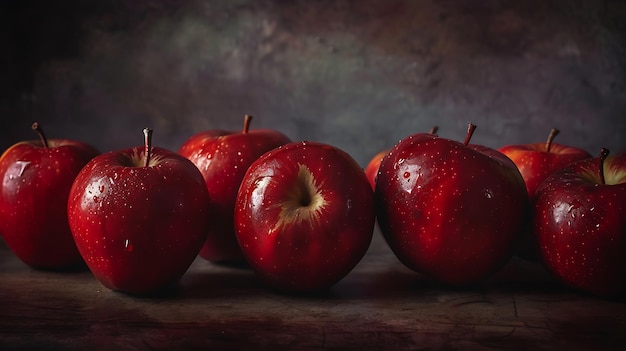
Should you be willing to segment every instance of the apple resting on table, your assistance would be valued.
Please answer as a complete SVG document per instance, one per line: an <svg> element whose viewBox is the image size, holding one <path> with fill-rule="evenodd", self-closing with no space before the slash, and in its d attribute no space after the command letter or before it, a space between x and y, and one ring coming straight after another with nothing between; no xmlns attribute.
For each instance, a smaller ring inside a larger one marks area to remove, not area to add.
<svg viewBox="0 0 626 351"><path fill-rule="evenodd" d="M409 136L398 143L381 163L375 192L378 220L381 230L387 242L399 260L409 268L444 284L461 285L476 283L486 279L509 261L519 241L522 228L528 217L529 205L524 182L515 164L500 152L483 146L468 144L475 127L471 123L464 143L424 133Z"/></svg>
<svg viewBox="0 0 626 351"><path fill-rule="evenodd" d="M253 116L245 115L244 120L244 126L242 131L237 132L218 130L208 130L191 136L179 149L179 153L192 161L198 168L202 174L211 199L212 211L216 214L210 225L206 241L200 252L201 257L211 262L234 263L241 263L245 261L236 240L234 231L233 216L236 196L243 177L250 164L266 152L291 141L288 137L277 131L268 129L248 130Z"/></svg>
<svg viewBox="0 0 626 351"><path fill-rule="evenodd" d="M613 296L626 292L626 155L608 157L608 150L603 149L600 156L576 162L552 174L539 188L534 199L534 228L541 256L548 270L565 283L582 291L601 296Z"/></svg>
<svg viewBox="0 0 626 351"><path fill-rule="evenodd" d="M67 213L67 198L74 179L85 164L99 153L94 147L82 142L65 139L47 139L40 125L34 122L33 129L40 135L40 140L26 141L20 142L7 149L0 158L0 232L6 244L21 261L34 268L52 270L61 270L80 265L83 261L77 250L68 224Z"/></svg>
<svg viewBox="0 0 626 351"><path fill-rule="evenodd" d="M214 216L210 211L210 200L201 174L193 163L177 153L151 145L151 130L145 129L145 146L107 152L91 160L78 175L71 188L68 205L68 214L70 227L80 253L96 278L105 286L113 290L134 294L150 294L173 285L181 278L196 257L206 237L209 222Z"/></svg>
<svg viewBox="0 0 626 351"><path fill-rule="evenodd" d="M251 165L244 177L236 202L235 222L237 239L249 264L265 284L276 289L291 292L313 292L327 289L339 281L353 269L366 253L372 238L375 216L373 193L362 169L354 159L344 151L329 145L311 142L300 142L288 144L266 153Z"/></svg>

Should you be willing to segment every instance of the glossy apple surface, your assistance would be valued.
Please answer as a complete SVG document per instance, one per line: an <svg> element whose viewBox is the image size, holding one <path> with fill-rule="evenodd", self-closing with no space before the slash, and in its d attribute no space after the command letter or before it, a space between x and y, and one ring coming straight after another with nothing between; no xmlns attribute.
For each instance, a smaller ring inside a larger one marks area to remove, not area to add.
<svg viewBox="0 0 626 351"><path fill-rule="evenodd" d="M175 284L186 271L197 255L206 237L209 222L211 218L209 198L202 176L193 163L179 154L157 147L150 147L151 155L146 165L146 150L143 146L105 153L91 160L78 175L71 189L68 206L69 223L79 251L95 277L105 286L113 290L136 294L150 294Z"/></svg>
<svg viewBox="0 0 626 351"><path fill-rule="evenodd" d="M236 196L243 177L250 164L266 152L279 146L290 142L290 138L275 130L267 129L249 130L251 116L247 115L244 119L244 129L239 131L208 130L191 136L180 148L178 152L193 162L198 168L202 174L211 199L212 211L216 214L210 225L206 241L200 252L201 257L212 262L241 263L244 259L235 236L233 218Z"/></svg>
<svg viewBox="0 0 626 351"><path fill-rule="evenodd" d="M512 161L497 151L483 146L468 144L473 128L470 124L467 140L463 143L427 134L412 135L400 141L382 161L376 185L376 198L378 223L389 245L401 262L411 269L446 284L457 285L471 284L484 280L508 262L519 241L522 226L528 218L529 206L524 181Z"/></svg>
<svg viewBox="0 0 626 351"><path fill-rule="evenodd" d="M43 139L19 142L7 149L0 158L0 232L7 245L20 260L33 268L53 270L62 270L82 264L82 259L77 250L71 234L67 218L67 199L73 181L85 164L99 153L95 148L85 143L74 140L62 139ZM35 123L34 128L39 128Z"/></svg>
<svg viewBox="0 0 626 351"><path fill-rule="evenodd" d="M244 178L237 198L235 220L237 238L247 260L263 282L276 289L294 292L309 292L327 289L347 275L363 257L368 248L372 238L375 216L373 193L361 167L347 153L330 145L308 142L288 144L268 152L252 164Z"/></svg>
<svg viewBox="0 0 626 351"><path fill-rule="evenodd" d="M389 148L381 151L372 157L364 169L367 178L373 190L375 190L377 177L379 168L383 158L392 150ZM437 130L438 130L438 126L433 126L428 133L431 134L436 134Z"/></svg>
<svg viewBox="0 0 626 351"><path fill-rule="evenodd" d="M542 259L549 271L567 284L583 291L601 296L611 296L626 292L626 154L618 157L609 157L602 163L603 175L600 174L600 157L592 158L574 163L552 174L538 189L534 203L534 228Z"/></svg>
<svg viewBox="0 0 626 351"><path fill-rule="evenodd" d="M500 148L499 151L509 157L517 166L525 182L529 196L533 196L540 185L550 174L574 162L593 157L586 151L576 147L559 144L553 142L554 137L560 132L556 129L552 129L547 141L543 143L520 144L508 145Z"/></svg>

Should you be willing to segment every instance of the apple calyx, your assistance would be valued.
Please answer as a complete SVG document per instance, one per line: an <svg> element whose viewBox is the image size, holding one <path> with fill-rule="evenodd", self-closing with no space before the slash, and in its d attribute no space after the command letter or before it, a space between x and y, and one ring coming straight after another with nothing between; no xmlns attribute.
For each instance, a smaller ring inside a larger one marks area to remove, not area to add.
<svg viewBox="0 0 626 351"><path fill-rule="evenodd" d="M39 136L41 141L44 148L49 148L49 144L42 127L37 123L39 122L34 122L31 127Z"/></svg>
<svg viewBox="0 0 626 351"><path fill-rule="evenodd" d="M247 134L249 130L250 124L252 120L253 116L247 114L245 115L244 116L244 122L242 132L242 134Z"/></svg>
<svg viewBox="0 0 626 351"><path fill-rule="evenodd" d="M605 148L601 148L600 154L599 157L599 172L600 184L605 185L606 183L604 173L604 162L608 156L609 154L609 150Z"/></svg>
<svg viewBox="0 0 626 351"><path fill-rule="evenodd" d="M466 147L468 145L476 128L475 124L469 123L467 132L466 137L463 143Z"/></svg>
<svg viewBox="0 0 626 351"><path fill-rule="evenodd" d="M279 214L279 219L272 232L286 225L296 225L306 221L311 221L316 222L320 220L321 210L325 207L327 203L320 191L320 187L316 182L311 172L305 165L299 164L298 172L295 180L287 194L287 199L278 205L281 210Z"/></svg>
<svg viewBox="0 0 626 351"><path fill-rule="evenodd" d="M145 149L145 160L144 167L148 167L150 163L151 159L152 143L152 136L153 130L148 128L144 128L143 131L144 135Z"/></svg>
<svg viewBox="0 0 626 351"><path fill-rule="evenodd" d="M429 134L436 135L437 132L439 127L435 125L436 126L432 126L428 133Z"/></svg>
<svg viewBox="0 0 626 351"><path fill-rule="evenodd" d="M558 129L554 128L552 128L548 136L545 146L545 150L546 152L550 152L551 146L554 139L560 132Z"/></svg>

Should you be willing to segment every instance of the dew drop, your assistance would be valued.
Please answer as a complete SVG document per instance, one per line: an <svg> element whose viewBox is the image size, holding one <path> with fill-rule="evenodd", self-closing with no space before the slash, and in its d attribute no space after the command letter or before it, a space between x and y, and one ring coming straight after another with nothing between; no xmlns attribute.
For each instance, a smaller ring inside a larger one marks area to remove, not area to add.
<svg viewBox="0 0 626 351"><path fill-rule="evenodd" d="M405 179L410 177L410 172L405 172L404 171L403 176Z"/></svg>
<svg viewBox="0 0 626 351"><path fill-rule="evenodd" d="M489 189L485 189L485 193L484 194L487 199L491 199L493 198L493 194L491 190Z"/></svg>
<svg viewBox="0 0 626 351"><path fill-rule="evenodd" d="M127 238L124 242L124 249L128 252L132 252L133 250L133 246L132 242L128 239Z"/></svg>

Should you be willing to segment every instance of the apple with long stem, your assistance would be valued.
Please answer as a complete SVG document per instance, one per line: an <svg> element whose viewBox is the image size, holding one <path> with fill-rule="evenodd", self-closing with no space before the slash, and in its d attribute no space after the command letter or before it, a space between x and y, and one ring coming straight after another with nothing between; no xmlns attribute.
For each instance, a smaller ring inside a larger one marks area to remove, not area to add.
<svg viewBox="0 0 626 351"><path fill-rule="evenodd" d="M237 198L235 210L235 225L237 239L249 264L264 283L273 288L290 292L315 292L328 289L349 273L363 257L372 239L375 216L373 193L362 169L354 159L345 152L331 145L309 142L298 142L289 144L270 151L262 156L251 165L244 177Z"/></svg>
<svg viewBox="0 0 626 351"><path fill-rule="evenodd" d="M145 129L144 145L105 153L91 160L76 177L69 194L68 211L69 224L79 251L94 276L105 286L113 290L134 294L151 294L174 285L186 271L196 257L205 240L208 226L214 215L210 210L210 200L202 175L193 163L186 158L172 151L151 145L152 130Z"/></svg>
<svg viewBox="0 0 626 351"><path fill-rule="evenodd" d="M464 143L424 133L415 134L400 141L381 162L375 193L376 199L378 222L385 239L399 260L409 268L444 284L457 285L473 284L485 280L509 261L519 241L523 225L528 219L529 205L524 182L515 164L500 152L483 146L468 144L476 127L470 123Z"/></svg>
<svg viewBox="0 0 626 351"><path fill-rule="evenodd" d="M533 206L535 220L534 229L542 259L548 270L565 283L577 289L600 296L614 296L626 292L626 154L608 158L608 149L602 149L599 157L578 161L550 175L537 191Z"/></svg>
<svg viewBox="0 0 626 351"><path fill-rule="evenodd" d="M11 250L22 262L34 268L52 270L68 269L82 264L82 259L77 250L68 224L67 213L67 201L70 188L75 178L84 165L100 153L93 146L80 141L65 139L48 139L39 123L33 123L32 128L39 136L39 140L24 141L16 143L5 151L0 158L0 233Z"/></svg>
<svg viewBox="0 0 626 351"><path fill-rule="evenodd" d="M249 130L252 116L245 114L243 129L239 131L209 130L192 135L180 148L178 152L192 161L198 168L202 174L211 199L212 211L217 214L212 221L206 240L199 255L210 262L238 264L245 262L235 236L233 218L236 196L243 177L250 164L266 152L291 141L288 137L276 130L266 129Z"/></svg>
<svg viewBox="0 0 626 351"><path fill-rule="evenodd" d="M376 181L380 164L382 160L391 150L391 148L388 148L381 151L372 157L366 166L364 170L367 178L373 190L375 190L376 185ZM429 130L428 134L436 134L439 126L434 126Z"/></svg>

